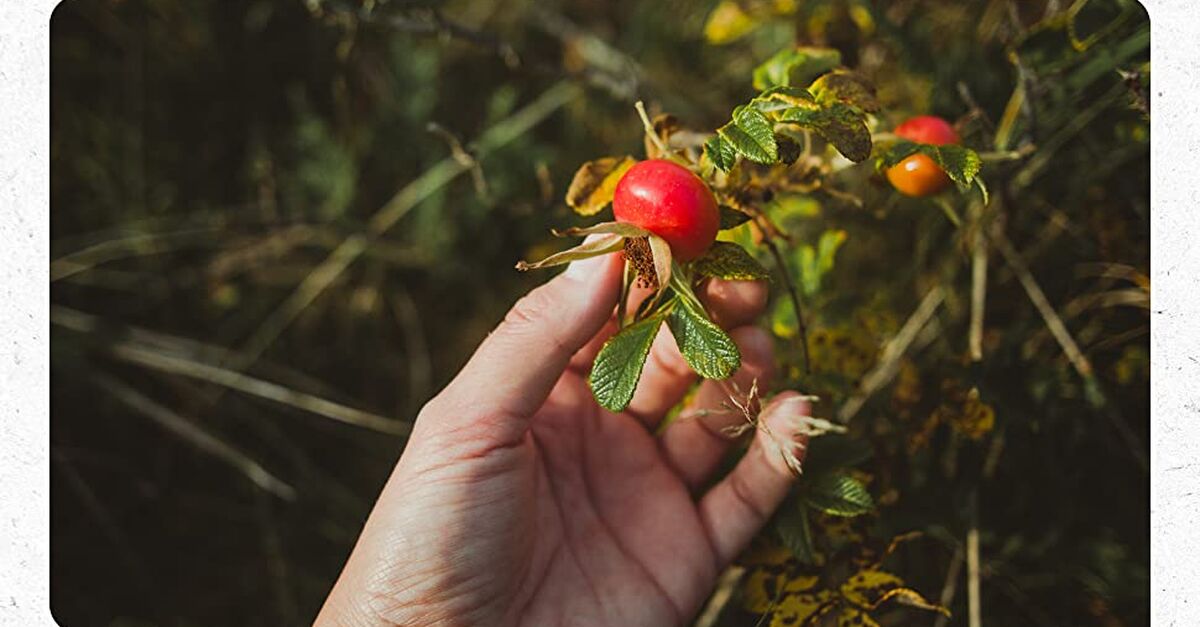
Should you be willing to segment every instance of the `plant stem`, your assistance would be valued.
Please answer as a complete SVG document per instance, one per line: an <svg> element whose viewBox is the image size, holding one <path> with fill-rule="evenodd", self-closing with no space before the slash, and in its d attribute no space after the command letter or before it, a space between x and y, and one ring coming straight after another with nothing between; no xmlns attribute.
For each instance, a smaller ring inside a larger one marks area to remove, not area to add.
<svg viewBox="0 0 1200 627"><path fill-rule="evenodd" d="M667 147L657 135L645 109L643 102L639 100L635 103L635 107L643 124L646 135L650 138L651 142L659 149L665 159L671 154Z"/></svg>
<svg viewBox="0 0 1200 627"><path fill-rule="evenodd" d="M787 291L797 319L798 330L802 352L805 375L811 375L811 368L806 325L799 295L793 282L782 254L762 222L762 217L758 216L756 221L764 236L763 240L771 253L777 265L785 287Z"/></svg>

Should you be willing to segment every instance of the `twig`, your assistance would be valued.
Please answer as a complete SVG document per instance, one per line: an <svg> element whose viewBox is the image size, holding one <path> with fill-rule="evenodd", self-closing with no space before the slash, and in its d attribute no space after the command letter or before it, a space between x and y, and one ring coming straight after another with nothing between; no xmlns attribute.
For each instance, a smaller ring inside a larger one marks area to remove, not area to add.
<svg viewBox="0 0 1200 627"><path fill-rule="evenodd" d="M349 236L302 282L282 304L269 315L244 345L241 358L226 365L235 370L244 370L255 362L286 328L366 250L370 239L380 236L420 203L470 168L451 156L443 159L396 193L369 221L367 233ZM479 159L519 137L571 100L579 91L566 81L556 84L524 108L486 131L476 144L475 158Z"/></svg>
<svg viewBox="0 0 1200 627"><path fill-rule="evenodd" d="M118 343L111 347L112 354L120 360L156 370L200 380L273 401L348 424L392 435L406 435L410 429L410 424L342 405L329 400L245 375L236 371L154 351L131 343Z"/></svg>
<svg viewBox="0 0 1200 627"><path fill-rule="evenodd" d="M796 318L804 365L805 375L811 374L811 367L809 351L807 329L800 298L781 252L771 236L768 223L764 225L765 219L760 214L755 221L763 233L763 241L767 246L776 264L791 302Z"/></svg>
<svg viewBox="0 0 1200 627"><path fill-rule="evenodd" d="M722 573L719 579L715 590L699 616L693 624L693 627L715 627L722 611L729 602L746 572L745 567L731 566Z"/></svg>
<svg viewBox="0 0 1200 627"><path fill-rule="evenodd" d="M975 362L982 362L983 354L982 346L985 302L987 286L988 257L987 242L983 220L984 208L981 203L973 203L970 210L974 228L972 252L972 276L971 309L968 341L971 360Z"/></svg>
<svg viewBox="0 0 1200 627"><path fill-rule="evenodd" d="M256 486L284 500L294 500L296 493L294 488L276 477L244 453L225 443L196 424L180 416L168 408L159 404L122 382L108 375L100 374L95 377L99 387L130 408L204 452L216 458L238 471Z"/></svg>
<svg viewBox="0 0 1200 627"><path fill-rule="evenodd" d="M668 148L662 141L655 130L653 125L647 113L643 102L639 100L634 105L644 127L645 134L660 152L663 158L668 158L671 154Z"/></svg>
<svg viewBox="0 0 1200 627"><path fill-rule="evenodd" d="M967 535L967 544L968 596L968 614L970 627L981 627L982 623L981 616L981 606L979 543L979 532L977 523L973 521Z"/></svg>
<svg viewBox="0 0 1200 627"><path fill-rule="evenodd" d="M904 355L944 300L944 292L939 285L929 290L918 306L895 336L886 344L878 362L863 378L858 391L842 405L838 413L838 421L845 424L854 417L869 398L893 379L898 371L900 358Z"/></svg>
<svg viewBox="0 0 1200 627"><path fill-rule="evenodd" d="M1033 276L1003 233L996 229L991 236L993 240L1047 326L1066 355L1081 376L1088 378L1092 376L1093 370L1089 360L1083 354Z"/></svg>
<svg viewBox="0 0 1200 627"><path fill-rule="evenodd" d="M948 608L953 601L957 591L959 577L962 569L964 558L964 552L961 545L956 548L947 571L944 585L939 600L939 605ZM939 614L934 624L934 627L944 627L948 622L950 617L945 614Z"/></svg>

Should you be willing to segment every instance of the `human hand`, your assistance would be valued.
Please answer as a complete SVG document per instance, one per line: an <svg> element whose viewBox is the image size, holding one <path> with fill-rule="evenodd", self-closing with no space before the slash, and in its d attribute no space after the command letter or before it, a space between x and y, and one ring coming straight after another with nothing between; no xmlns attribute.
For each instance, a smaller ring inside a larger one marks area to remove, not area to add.
<svg viewBox="0 0 1200 627"><path fill-rule="evenodd" d="M484 342L456 378L421 410L403 455L382 492L350 558L316 621L318 625L611 625L623 627L681 625L690 621L712 590L719 574L756 534L786 495L793 477L783 454L802 455L803 439L795 435L795 417L810 413L806 401L795 393L779 394L760 415L768 428L759 430L746 454L729 474L701 494L732 442L721 429L745 422L745 415L727 410L728 382L703 381L682 415L659 435L653 432L668 410L683 400L695 379L667 331L660 331L629 409L616 415L597 406L586 383L587 369L606 338L616 330L613 314L619 291L621 260L616 254L573 263L567 271L523 298ZM711 282L703 297L716 322L729 329L742 354L742 367L731 380L744 390L756 379L761 390L772 376L771 338L750 323L763 309L767 292L760 283Z"/></svg>

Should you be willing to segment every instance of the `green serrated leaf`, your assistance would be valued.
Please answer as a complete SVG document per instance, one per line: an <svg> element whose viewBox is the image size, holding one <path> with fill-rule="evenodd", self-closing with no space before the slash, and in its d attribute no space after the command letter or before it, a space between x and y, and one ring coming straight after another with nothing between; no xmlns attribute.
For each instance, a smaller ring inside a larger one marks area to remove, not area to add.
<svg viewBox="0 0 1200 627"><path fill-rule="evenodd" d="M784 546L789 550L798 561L804 564L811 564L815 560L816 554L811 529L808 520L808 509L804 503L790 499L781 506L778 514L773 520L772 525L775 532Z"/></svg>
<svg viewBox="0 0 1200 627"><path fill-rule="evenodd" d="M718 130L718 135L741 155L756 163L771 164L778 160L777 146L772 124L759 110L745 106L740 106L733 111L733 121Z"/></svg>
<svg viewBox="0 0 1200 627"><path fill-rule="evenodd" d="M716 241L705 254L694 262L694 269L699 275L728 280L761 280L770 278L770 273L740 245L730 242Z"/></svg>
<svg viewBox="0 0 1200 627"><path fill-rule="evenodd" d="M568 189L565 199L566 203L577 213L584 216L590 216L599 212L612 201L617 183L628 169L637 163L633 157L607 157L587 162L578 169Z"/></svg>
<svg viewBox="0 0 1200 627"><path fill-rule="evenodd" d="M873 500L863 484L849 475L838 473L819 475L812 480L804 494L805 503L809 506L830 515L848 517L857 516L871 511L874 507Z"/></svg>
<svg viewBox="0 0 1200 627"><path fill-rule="evenodd" d="M605 408L615 412L623 411L628 405L633 395L651 347L665 316L659 313L627 327L607 340L597 355L588 378L589 385L597 402Z"/></svg>
<svg viewBox="0 0 1200 627"><path fill-rule="evenodd" d="M877 166L881 171L895 165L909 156L918 152L929 156L945 171L948 177L962 188L969 187L976 179L982 165L982 161L974 150L958 145L949 144L940 146L915 143L904 139L889 146L878 155Z"/></svg>
<svg viewBox="0 0 1200 627"><path fill-rule="evenodd" d="M682 355L692 369L704 378L713 379L726 379L740 366L741 360L740 352L733 340L694 305L682 299L671 311L667 322Z"/></svg>
<svg viewBox="0 0 1200 627"><path fill-rule="evenodd" d="M764 91L749 102L750 106L766 114L777 113L792 107L811 107L816 105L816 98L804 88L792 86L777 86Z"/></svg>
<svg viewBox="0 0 1200 627"><path fill-rule="evenodd" d="M719 135L715 135L705 142L705 153L713 164L721 170L727 172L731 170L736 163L737 156L737 152L733 145L726 141Z"/></svg>
<svg viewBox="0 0 1200 627"><path fill-rule="evenodd" d="M719 210L720 223L719 230L725 230L732 229L745 223L751 219L750 215L746 213L725 205L720 205Z"/></svg>
<svg viewBox="0 0 1200 627"><path fill-rule="evenodd" d="M834 70L817 78L809 87L809 91L820 103L828 105L838 101L870 113L878 112L881 108L876 96L875 88L869 81L860 75L848 70Z"/></svg>
<svg viewBox="0 0 1200 627"><path fill-rule="evenodd" d="M954 182L963 187L969 187L980 170L982 163L976 151L957 145L944 145L942 146L922 146L921 151L931 156Z"/></svg>
<svg viewBox="0 0 1200 627"><path fill-rule="evenodd" d="M815 77L836 67L841 63L841 55L837 50L824 48L798 47L780 51L753 70L753 84L756 89L763 90L778 86L806 85Z"/></svg>
<svg viewBox="0 0 1200 627"><path fill-rule="evenodd" d="M877 169L881 172L897 164L909 156L918 152L921 150L921 145L907 140L900 140L893 143L881 147L877 154L876 161Z"/></svg>
<svg viewBox="0 0 1200 627"><path fill-rule="evenodd" d="M866 125L864 114L858 109L840 102L834 102L827 106L811 107L794 107L783 112L779 118L780 122L793 124L812 129L832 144L842 154L848 159L856 163L864 161L871 155L872 143L870 132Z"/></svg>

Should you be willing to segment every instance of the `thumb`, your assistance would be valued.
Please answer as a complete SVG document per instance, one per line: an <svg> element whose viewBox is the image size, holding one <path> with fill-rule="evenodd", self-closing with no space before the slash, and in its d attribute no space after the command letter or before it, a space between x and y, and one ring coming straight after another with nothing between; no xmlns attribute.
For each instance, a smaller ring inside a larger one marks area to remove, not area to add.
<svg viewBox="0 0 1200 627"><path fill-rule="evenodd" d="M619 255L610 254L571 263L567 270L518 301L495 331L488 336L455 379L426 408L426 412L439 415L439 422L452 423L486 421L501 429L503 437L523 435L528 419L544 402L567 366L572 355L592 338L610 318L619 295L622 261Z"/></svg>

